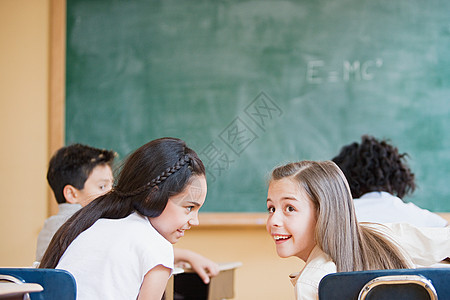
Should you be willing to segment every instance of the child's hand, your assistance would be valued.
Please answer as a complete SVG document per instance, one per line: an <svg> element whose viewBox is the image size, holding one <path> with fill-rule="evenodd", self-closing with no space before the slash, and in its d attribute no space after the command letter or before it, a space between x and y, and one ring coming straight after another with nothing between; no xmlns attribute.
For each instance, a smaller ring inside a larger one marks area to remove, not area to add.
<svg viewBox="0 0 450 300"><path fill-rule="evenodd" d="M190 264L192 268L199 276L203 281L207 285L210 281L210 277L212 277L217 276L219 272L219 268L218 264L207 258L196 253L195 252L193 258L190 263Z"/></svg>
<svg viewBox="0 0 450 300"><path fill-rule="evenodd" d="M211 260L199 254L189 250L183 249L174 249L175 260L175 264L181 266L185 268L189 266L194 270L203 281L206 285L210 282L210 277L217 276L219 272L219 268L218 264Z"/></svg>

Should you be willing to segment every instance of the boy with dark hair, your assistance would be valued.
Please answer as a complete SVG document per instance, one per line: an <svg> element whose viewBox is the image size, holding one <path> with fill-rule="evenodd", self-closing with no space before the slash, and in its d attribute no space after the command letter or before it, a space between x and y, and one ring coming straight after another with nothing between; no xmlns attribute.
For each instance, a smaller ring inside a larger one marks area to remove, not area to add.
<svg viewBox="0 0 450 300"><path fill-rule="evenodd" d="M44 226L39 235L38 240L36 254L36 260L40 261L52 238L55 233L65 221L71 217L78 209L85 206L99 196L111 190L113 182L112 166L116 153L109 150L100 149L80 144L74 144L60 149L54 154L49 163L47 175L47 179L58 203L59 212L45 221Z"/></svg>

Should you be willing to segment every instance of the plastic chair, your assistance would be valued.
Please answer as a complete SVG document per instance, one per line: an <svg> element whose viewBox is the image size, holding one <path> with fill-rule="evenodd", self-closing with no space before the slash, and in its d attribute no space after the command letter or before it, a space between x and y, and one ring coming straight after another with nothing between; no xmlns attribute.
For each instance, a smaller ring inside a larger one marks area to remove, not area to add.
<svg viewBox="0 0 450 300"><path fill-rule="evenodd" d="M29 294L31 300L76 300L76 282L72 274L64 270L54 269L19 268L0 268L0 278L11 276L25 283L36 283L42 286L44 290L40 292L33 292Z"/></svg>
<svg viewBox="0 0 450 300"><path fill-rule="evenodd" d="M427 299L450 299L450 268L420 268L418 269L379 270L352 272L345 272L329 274L322 279L319 285L319 300L351 300L353 299L380 300L392 299L395 300L406 299L410 300Z"/></svg>

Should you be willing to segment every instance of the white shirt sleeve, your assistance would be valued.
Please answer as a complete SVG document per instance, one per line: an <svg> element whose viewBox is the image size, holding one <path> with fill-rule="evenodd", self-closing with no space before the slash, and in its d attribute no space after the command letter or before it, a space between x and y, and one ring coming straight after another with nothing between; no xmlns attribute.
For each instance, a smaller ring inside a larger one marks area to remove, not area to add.
<svg viewBox="0 0 450 300"><path fill-rule="evenodd" d="M426 227L418 228L405 223L394 223L392 224L385 224L393 231L394 238L410 257L413 263L418 266L429 266L450 257L450 227L440 228L436 228Z"/></svg>

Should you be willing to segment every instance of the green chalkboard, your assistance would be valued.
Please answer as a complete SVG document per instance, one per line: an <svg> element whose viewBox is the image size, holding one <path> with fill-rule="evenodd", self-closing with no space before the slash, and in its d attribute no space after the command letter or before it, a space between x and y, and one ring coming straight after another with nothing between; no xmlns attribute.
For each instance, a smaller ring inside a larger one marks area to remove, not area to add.
<svg viewBox="0 0 450 300"><path fill-rule="evenodd" d="M298 1L176 0L67 0L66 143L80 142L116 150L122 158L141 145L155 138L170 136L182 138L200 154L208 169L208 199L203 211L226 212L265 212L266 182L270 170L278 164L304 159L323 160L332 158L343 145L359 139L363 133L390 140L410 156L411 167L415 171L419 190L407 200L434 211L450 211L450 1L442 0L308 0Z"/></svg>

